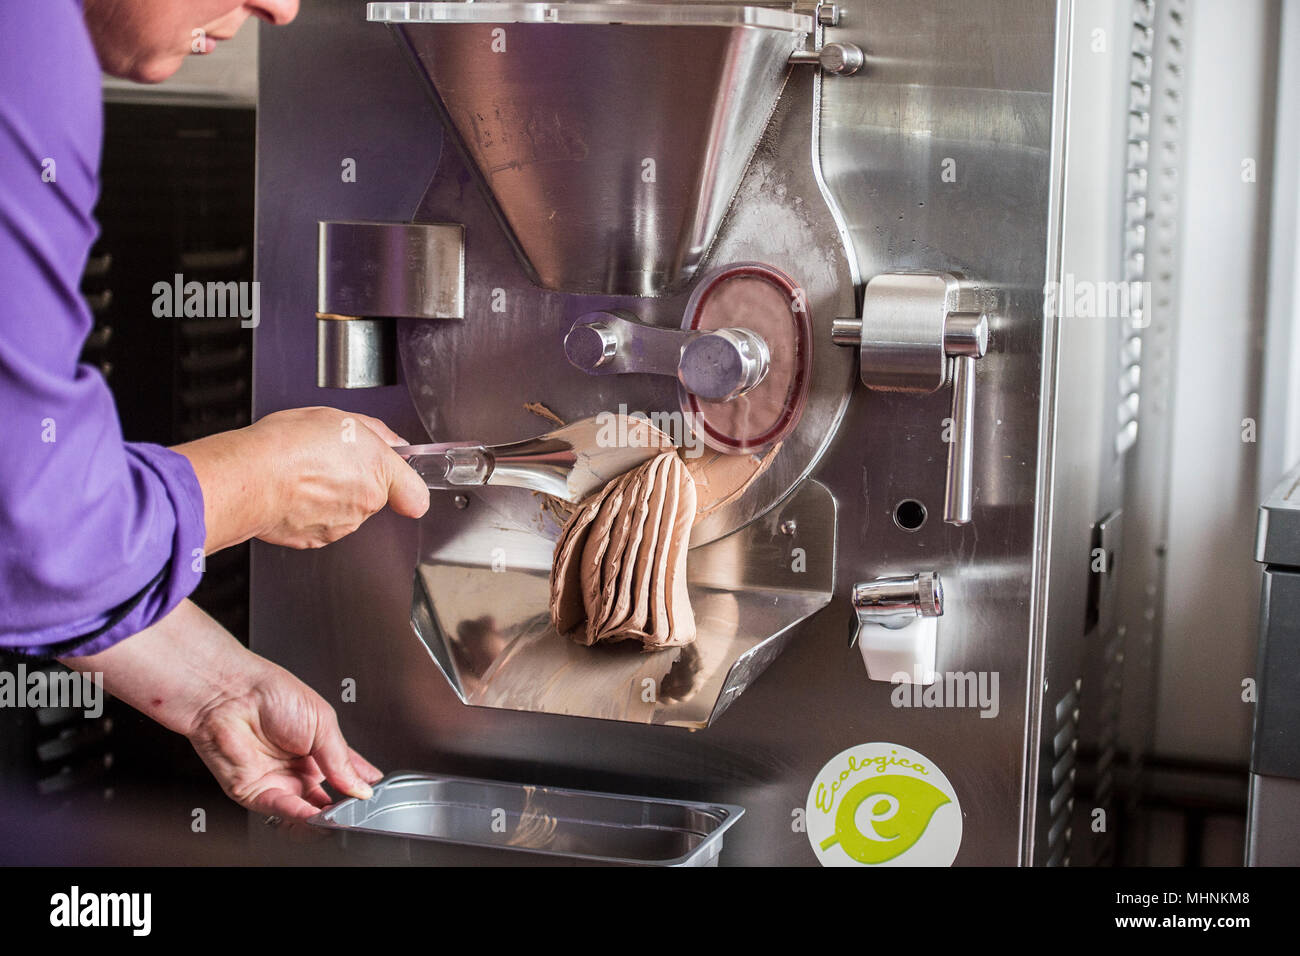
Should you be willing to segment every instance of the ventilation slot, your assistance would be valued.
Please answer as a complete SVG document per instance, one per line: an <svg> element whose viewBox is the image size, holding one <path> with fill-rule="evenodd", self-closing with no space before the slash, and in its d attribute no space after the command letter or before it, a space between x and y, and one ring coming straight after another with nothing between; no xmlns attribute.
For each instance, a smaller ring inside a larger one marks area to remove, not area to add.
<svg viewBox="0 0 1300 956"><path fill-rule="evenodd" d="M1154 33L1154 12L1152 0L1136 0L1133 6L1129 62L1127 163L1125 181L1123 250L1125 287L1128 291L1128 321L1123 333L1117 390L1115 454L1121 457L1136 443L1141 380L1142 332L1149 320L1148 286L1146 274L1150 148L1152 105Z"/></svg>
<svg viewBox="0 0 1300 956"><path fill-rule="evenodd" d="M1052 738L1051 794L1049 804L1050 829L1048 835L1048 866L1070 865L1071 818L1074 805L1075 782L1077 770L1078 728L1080 712L1079 699L1082 680L1076 679L1071 689L1055 704L1055 726Z"/></svg>

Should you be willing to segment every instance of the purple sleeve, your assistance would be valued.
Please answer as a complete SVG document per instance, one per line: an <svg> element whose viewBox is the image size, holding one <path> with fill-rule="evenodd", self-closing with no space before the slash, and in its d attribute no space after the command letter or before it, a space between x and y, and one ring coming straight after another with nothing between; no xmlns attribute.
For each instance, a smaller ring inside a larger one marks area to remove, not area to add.
<svg viewBox="0 0 1300 956"><path fill-rule="evenodd" d="M79 654L98 652L158 621L192 591L200 579L205 532L201 491L187 458L160 446L124 443L113 399L98 372L76 361L93 321L78 287L97 228L92 216L98 188L97 169L102 132L99 67L76 0L49 0L41 3L0 3L0 647L36 654L68 653L70 640ZM91 643L76 644L76 638L94 634Z"/></svg>

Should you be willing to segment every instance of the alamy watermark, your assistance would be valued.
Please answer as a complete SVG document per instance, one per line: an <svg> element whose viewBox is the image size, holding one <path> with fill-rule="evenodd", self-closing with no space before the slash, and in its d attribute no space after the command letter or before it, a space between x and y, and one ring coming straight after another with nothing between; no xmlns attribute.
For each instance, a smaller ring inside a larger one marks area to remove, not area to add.
<svg viewBox="0 0 1300 956"><path fill-rule="evenodd" d="M19 662L16 672L0 671L0 707L55 708L80 709L88 720L97 718L103 714L103 676L101 672L83 673L36 668L29 672L25 664Z"/></svg>
<svg viewBox="0 0 1300 956"><path fill-rule="evenodd" d="M891 704L897 708L979 708L981 718L995 718L1000 711L999 694L999 672L993 671L938 673L934 682L928 685L913 683L909 674L900 672L893 675L891 681L895 686L890 695Z"/></svg>
<svg viewBox="0 0 1300 956"><path fill-rule="evenodd" d="M1061 282L1051 281L1044 286L1044 313L1055 318L1127 318L1134 321L1135 327L1144 328L1149 324L1146 309L1151 297L1151 283L1143 281L1101 281L1081 279L1068 272Z"/></svg>
<svg viewBox="0 0 1300 956"><path fill-rule="evenodd" d="M251 329L260 324L260 283L256 281L209 281L205 283L194 280L186 281L183 274L176 273L171 282L159 281L152 286L153 299L152 314L158 318L226 318L239 317L241 327Z"/></svg>
<svg viewBox="0 0 1300 956"><path fill-rule="evenodd" d="M629 412L626 403L620 403L617 412L604 411L595 416L598 427L596 438L597 446L604 448L649 447L652 443L651 435L643 429L630 424L630 420L644 421L667 436L676 445L684 450L685 457L694 458L703 454L702 422L696 421L703 416L679 411L645 413L640 411Z"/></svg>
<svg viewBox="0 0 1300 956"><path fill-rule="evenodd" d="M152 894L148 892L85 892L77 885L73 885L67 893L56 893L50 897L50 926L60 928L88 927L93 928L115 927L129 928L134 936L149 936L151 931Z"/></svg>

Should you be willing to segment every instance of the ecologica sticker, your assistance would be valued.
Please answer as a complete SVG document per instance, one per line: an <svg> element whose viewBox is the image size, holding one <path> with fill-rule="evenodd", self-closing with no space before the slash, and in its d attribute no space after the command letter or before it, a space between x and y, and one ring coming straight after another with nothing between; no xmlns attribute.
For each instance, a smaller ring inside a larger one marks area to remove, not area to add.
<svg viewBox="0 0 1300 956"><path fill-rule="evenodd" d="M897 744L877 742L858 745L841 752L824 766L812 784L805 811L807 832L816 857L824 866L882 865L889 866L949 866L954 860L962 838L962 815L957 795L945 775L924 755Z"/></svg>

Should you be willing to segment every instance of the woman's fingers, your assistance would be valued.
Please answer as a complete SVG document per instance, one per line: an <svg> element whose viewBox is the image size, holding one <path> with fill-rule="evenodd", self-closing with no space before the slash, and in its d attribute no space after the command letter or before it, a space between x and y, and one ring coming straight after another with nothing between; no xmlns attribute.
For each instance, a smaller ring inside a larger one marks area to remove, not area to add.
<svg viewBox="0 0 1300 956"><path fill-rule="evenodd" d="M429 492L426 484L409 464L397 454L390 452L386 461L389 481L388 494L388 505L397 513L407 517L419 518L427 511L430 503ZM405 439L395 433L381 420L356 413L357 418L390 446L407 445Z"/></svg>
<svg viewBox="0 0 1300 956"><path fill-rule="evenodd" d="M287 820L308 818L318 813L320 808L299 795L277 787L266 789L242 804L248 808L256 812L280 817Z"/></svg>
<svg viewBox="0 0 1300 956"><path fill-rule="evenodd" d="M352 753L338 727L337 721L332 712L321 715L311 756L315 759L327 782L342 793L360 799L369 799L373 794L371 787L354 766L352 760Z"/></svg>
<svg viewBox="0 0 1300 956"><path fill-rule="evenodd" d="M407 517L419 518L429 509L429 494L427 486L410 465L396 453L388 452L385 461L388 480L387 499L389 506L397 513ZM409 443L391 429L380 419L359 413L344 413L366 427L389 446L400 446Z"/></svg>
<svg viewBox="0 0 1300 956"><path fill-rule="evenodd" d="M304 798L315 807L319 809L323 809L334 802L327 792L321 786L317 785L308 788L304 794Z"/></svg>
<svg viewBox="0 0 1300 956"><path fill-rule="evenodd" d="M353 766L362 778L371 784L375 783L383 777L383 773L367 760L353 749L349 748L349 753Z"/></svg>
<svg viewBox="0 0 1300 956"><path fill-rule="evenodd" d="M381 420L377 418L359 413L344 413L358 420L388 444L393 446L410 444L404 439L398 435Z"/></svg>
<svg viewBox="0 0 1300 956"><path fill-rule="evenodd" d="M430 505L430 494L426 483L409 463L393 452L389 451L390 479L388 494L388 502L393 511L406 517L419 518L426 513Z"/></svg>

